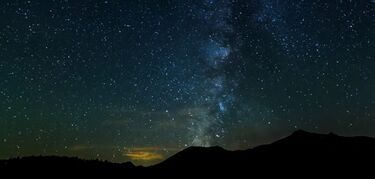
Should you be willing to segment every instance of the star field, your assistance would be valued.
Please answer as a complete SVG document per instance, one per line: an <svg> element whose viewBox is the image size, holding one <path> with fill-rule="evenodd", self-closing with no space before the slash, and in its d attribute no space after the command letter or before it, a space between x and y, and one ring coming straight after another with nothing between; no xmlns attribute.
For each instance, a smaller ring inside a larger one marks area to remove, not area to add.
<svg viewBox="0 0 375 179"><path fill-rule="evenodd" d="M218 145L228 149L245 149L278 139L297 129L302 129L320 132L333 132L343 135L362 135L375 136L375 2L368 0L304 0L300 1L282 0L194 0L178 1L166 0L148 1L144 0L114 1L91 0L87 1L59 0L41 1L2 0L0 7L0 158L34 155L62 155L95 158L117 162L131 161L137 164L149 165L160 161L188 146L209 146Z"/></svg>

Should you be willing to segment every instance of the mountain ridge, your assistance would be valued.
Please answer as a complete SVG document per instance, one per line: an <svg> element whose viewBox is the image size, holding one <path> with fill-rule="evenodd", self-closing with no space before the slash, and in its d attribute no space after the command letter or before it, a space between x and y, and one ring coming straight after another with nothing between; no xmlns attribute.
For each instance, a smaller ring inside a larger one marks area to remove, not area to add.
<svg viewBox="0 0 375 179"><path fill-rule="evenodd" d="M57 171L64 170L66 171L103 173L150 176L177 176L181 173L185 173L189 177L191 172L219 176L231 173L240 175L245 174L251 171L252 174L264 174L268 170L283 172L290 170L308 172L340 172L335 168L344 169L366 169L372 165L364 165L375 160L375 138L362 136L352 137L343 137L332 133L326 134L321 134L298 130L288 136L269 144L262 145L246 150L230 151L218 146L208 147L189 147L179 152L167 159L150 167L136 166L129 162L119 164L106 161L90 160L82 160L75 157L28 157L5 160L0 161L0 169L13 170L28 170L32 169L37 171L43 169L50 171Z"/></svg>

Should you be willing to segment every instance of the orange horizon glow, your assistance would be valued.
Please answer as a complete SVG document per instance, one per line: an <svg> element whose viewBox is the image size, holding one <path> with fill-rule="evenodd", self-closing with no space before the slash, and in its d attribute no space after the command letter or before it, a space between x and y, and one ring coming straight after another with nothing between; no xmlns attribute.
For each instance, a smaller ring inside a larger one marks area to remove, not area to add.
<svg viewBox="0 0 375 179"><path fill-rule="evenodd" d="M139 161L145 161L162 160L164 158L163 155L160 154L155 152L149 151L125 151L123 155L128 157L132 160Z"/></svg>

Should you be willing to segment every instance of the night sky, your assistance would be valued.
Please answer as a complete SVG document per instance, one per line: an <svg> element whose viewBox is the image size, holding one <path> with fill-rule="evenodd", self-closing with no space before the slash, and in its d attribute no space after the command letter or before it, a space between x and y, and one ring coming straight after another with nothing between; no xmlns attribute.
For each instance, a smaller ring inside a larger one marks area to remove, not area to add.
<svg viewBox="0 0 375 179"><path fill-rule="evenodd" d="M245 149L279 139L298 129L327 133L332 132L342 135L360 135L375 136L375 1L369 0L141 0L96 1L60 0L39 1L1 0L0 5L0 159L20 156L43 155L76 156L87 159L98 159L119 162L131 161L137 164L147 165L156 163L189 146L213 146L218 145L230 150Z"/></svg>

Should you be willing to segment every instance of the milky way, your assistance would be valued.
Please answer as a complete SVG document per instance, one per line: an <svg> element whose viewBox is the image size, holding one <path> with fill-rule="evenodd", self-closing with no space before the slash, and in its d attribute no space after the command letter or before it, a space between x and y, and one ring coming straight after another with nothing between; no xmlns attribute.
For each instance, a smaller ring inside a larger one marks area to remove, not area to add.
<svg viewBox="0 0 375 179"><path fill-rule="evenodd" d="M202 109L196 114L192 114L195 118L189 129L193 139L192 145L205 146L210 146L210 142L215 138L219 138L224 136L225 131L223 127L223 117L226 113L228 109L234 102L235 98L234 91L236 87L236 79L232 76L228 76L225 72L225 67L234 61L231 59L233 48L237 48L231 44L229 38L233 38L233 28L229 21L232 17L232 9L230 1L222 1L208 0L201 3L194 13L202 22L202 23L207 25L202 35L204 37L201 41L201 57L204 62L204 80L201 84L205 90L201 95L200 93L202 99L198 102L197 107Z"/></svg>

